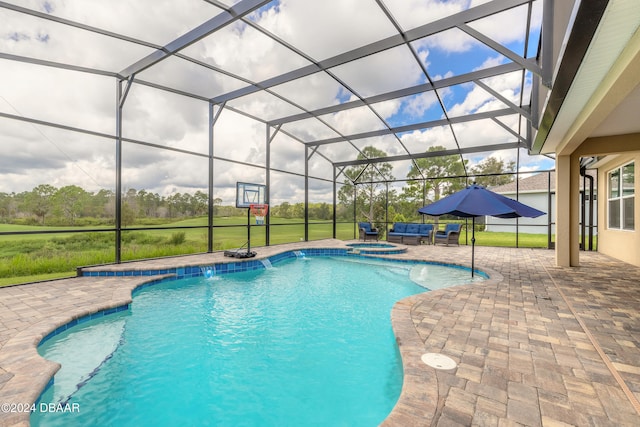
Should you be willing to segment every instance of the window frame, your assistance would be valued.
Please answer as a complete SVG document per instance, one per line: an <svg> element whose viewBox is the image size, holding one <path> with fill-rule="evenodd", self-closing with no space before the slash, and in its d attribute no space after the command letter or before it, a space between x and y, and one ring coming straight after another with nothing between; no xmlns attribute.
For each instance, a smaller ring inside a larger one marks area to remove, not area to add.
<svg viewBox="0 0 640 427"><path fill-rule="evenodd" d="M607 217L607 228L611 230L626 231L635 231L635 161L630 161L607 172L607 201L606 205ZM625 170L629 165L633 167L632 177L633 183L630 194L628 187L625 195L625 188L624 184ZM632 199L631 227L625 226L625 219L629 219L625 215L625 201ZM611 216L611 204L615 202L618 206L616 210L618 216L616 225L612 225L612 219L616 219ZM614 189L612 185L612 178L617 174L617 188ZM612 196L615 190L616 196Z"/></svg>

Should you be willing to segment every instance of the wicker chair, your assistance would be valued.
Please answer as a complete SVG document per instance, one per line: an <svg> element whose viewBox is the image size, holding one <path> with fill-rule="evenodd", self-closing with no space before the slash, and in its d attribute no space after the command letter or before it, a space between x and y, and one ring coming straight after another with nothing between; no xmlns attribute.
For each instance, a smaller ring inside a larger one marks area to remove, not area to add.
<svg viewBox="0 0 640 427"><path fill-rule="evenodd" d="M379 233L377 229L372 227L371 223L367 222L358 222L359 230L359 239L362 240L367 241L367 238L371 239L375 238L376 242L379 237Z"/></svg>
<svg viewBox="0 0 640 427"><path fill-rule="evenodd" d="M448 245L453 244L459 245L459 240L461 228L461 224L455 224L451 223L446 225L445 229L441 231L437 231L434 235L434 245L440 243Z"/></svg>

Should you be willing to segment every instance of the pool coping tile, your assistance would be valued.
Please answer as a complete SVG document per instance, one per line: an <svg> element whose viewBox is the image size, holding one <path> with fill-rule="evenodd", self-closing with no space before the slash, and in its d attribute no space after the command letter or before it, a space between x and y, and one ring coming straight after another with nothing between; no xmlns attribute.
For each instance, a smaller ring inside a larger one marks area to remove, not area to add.
<svg viewBox="0 0 640 427"><path fill-rule="evenodd" d="M417 294L397 302L391 312L391 322L402 359L404 379L400 398L382 426L514 425L568 425L640 425L640 408L634 406L640 396L640 314L636 308L640 301L640 269L596 253L581 253L581 268L554 267L554 252L548 250L476 247L476 268L489 274L489 280ZM20 403L35 402L60 366L44 359L37 353L37 344L74 325L95 317L128 309L135 291L162 281L203 275L202 267L212 266L216 275L265 267L263 259L274 263L304 253L309 256L338 255L442 263L469 268L471 247L403 246L392 254L355 252L346 245L354 241L324 240L256 248L258 255L243 265L220 252L82 268L83 277L0 288L0 403ZM458 365L450 370L433 369L420 360L427 351L449 357ZM0 412L0 426L29 426L29 414ZM597 390L591 398L602 410L586 411L582 390Z"/></svg>

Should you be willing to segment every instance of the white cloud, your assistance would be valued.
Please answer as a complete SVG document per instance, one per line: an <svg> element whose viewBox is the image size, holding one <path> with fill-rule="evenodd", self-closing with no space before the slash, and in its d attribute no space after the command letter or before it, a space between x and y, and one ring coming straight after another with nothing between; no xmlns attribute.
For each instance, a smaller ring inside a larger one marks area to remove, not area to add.
<svg viewBox="0 0 640 427"><path fill-rule="evenodd" d="M264 165L265 161L266 128L264 124L255 121L225 109L220 116L214 127L214 155L251 164Z"/></svg>
<svg viewBox="0 0 640 427"><path fill-rule="evenodd" d="M281 0L277 8L271 8L259 17L258 22L266 28L298 48L303 50L316 60L322 60L392 35L394 31L392 24L387 20L382 11L369 0L353 0L349 1L339 0L305 1Z"/></svg>
<svg viewBox="0 0 640 427"><path fill-rule="evenodd" d="M459 12L467 8L468 0L384 0L386 4L395 18L397 19L404 30L408 30L451 15Z"/></svg>
<svg viewBox="0 0 640 427"><path fill-rule="evenodd" d="M160 45L164 45L221 12L221 10L206 2L197 1L183 2L156 0L137 0L133 2L126 0L111 0L107 2L86 0L49 0L45 2L41 0L20 0L19 3L23 6L53 14L65 18L151 42Z"/></svg>
<svg viewBox="0 0 640 427"><path fill-rule="evenodd" d="M413 117L421 117L425 112L438 103L437 95L432 91L428 91L411 98L407 103L403 109L403 112Z"/></svg>
<svg viewBox="0 0 640 427"><path fill-rule="evenodd" d="M261 91L232 100L228 102L227 106L235 108L241 111L256 117L261 117L267 120L271 120L301 113L304 111L279 98L264 91Z"/></svg>
<svg viewBox="0 0 640 427"><path fill-rule="evenodd" d="M399 112L399 110L402 105L402 100L397 98L391 100L380 102L372 105L372 108L386 120L390 118Z"/></svg>
<svg viewBox="0 0 640 427"><path fill-rule="evenodd" d="M116 89L115 80L105 77L6 60L0 60L0 111L14 115L35 118L104 133L115 133L115 107Z"/></svg>
<svg viewBox="0 0 640 427"><path fill-rule="evenodd" d="M338 134L319 120L315 118L311 118L293 122L283 125L283 129L287 131L304 142L310 142L330 138L338 137Z"/></svg>
<svg viewBox="0 0 640 427"><path fill-rule="evenodd" d="M478 85L473 84L469 84L465 86L469 89L462 101L448 109L449 115L453 117L479 112L507 108L506 104L496 98L489 92ZM509 73L509 74L491 77L483 80L488 86L518 106L519 100L521 77L521 73Z"/></svg>
<svg viewBox="0 0 640 427"><path fill-rule="evenodd" d="M0 49L12 54L65 63L107 71L116 72L152 52L150 48L132 44L102 35L11 11L4 9L0 9L0 20L3 24L0 34Z"/></svg>
<svg viewBox="0 0 640 427"><path fill-rule="evenodd" d="M305 162L304 160L305 152L303 145L295 141L283 134L281 134L274 139L270 145L272 162L271 163L272 169L285 170L300 174L304 174Z"/></svg>
<svg viewBox="0 0 640 427"><path fill-rule="evenodd" d="M342 134L347 135L355 134L368 131L384 129L385 125L371 110L368 106L359 107L319 117L335 129Z"/></svg>
<svg viewBox="0 0 640 427"><path fill-rule="evenodd" d="M279 94L305 109L312 110L338 104L340 101L339 97L343 92L343 87L334 79L324 72L319 72L314 74L285 83L272 88L273 92Z"/></svg>
<svg viewBox="0 0 640 427"><path fill-rule="evenodd" d="M0 118L0 192L25 191L45 182L58 186L75 184L92 191L115 188L115 140ZM0 59L0 111L111 135L115 134L116 78ZM371 0L325 0L316 2L283 0L252 15L251 19L318 61L394 35L394 27ZM151 49L0 8L0 52L118 72L151 53ZM81 0L21 0L19 5L163 45L219 13L217 8L204 1L179 2L163 0L115 0L108 2ZM125 137L203 154L208 154L208 103L134 83L124 105L123 132ZM181 52L258 82L306 65L308 61L245 24L239 23L226 27ZM207 189L207 157L187 155L124 142L123 186L166 194ZM330 70L361 96L371 96L425 82L419 65L407 47L397 47ZM265 165L266 125L225 109L214 126L215 155L254 165ZM247 83L172 56L135 77L209 96L244 87ZM271 89L306 109L316 109L339 104L357 98L327 73L320 72ZM377 138L321 146L308 162L311 175L332 179L333 167L322 155L337 162L355 159L364 146L374 144L391 155L405 154L394 135ZM384 0L405 30L468 8L468 1ZM233 204L236 181L265 182L265 169L215 160L215 196ZM385 119L418 120L438 102L433 91L375 104L375 110ZM258 93L231 101L229 105L268 120L297 113L301 110L272 95ZM385 127L367 107L327 115L322 118L345 135ZM281 134L272 142L273 167L303 174L305 149L300 142ZM406 133L400 138L411 153L423 152L436 144L456 148L447 126ZM273 172L273 200L294 202L303 200L304 180L297 176ZM315 118L284 125L284 129L306 142L338 135ZM452 115L497 108L495 99L476 87L452 108ZM518 74L485 80L491 87L517 102L519 82ZM502 43L518 36L504 20L516 19L515 12L498 17L496 28L477 27ZM454 52L470 48L467 37L459 33L443 38L437 49ZM331 201L331 184L312 179L311 201ZM428 66L437 57L424 39L416 43L421 61ZM411 162L397 162L393 174L400 179L405 177ZM493 127L485 130L487 137L495 137ZM499 61L495 58L488 58L484 66ZM439 93L445 98L451 91L446 88Z"/></svg>
<svg viewBox="0 0 640 427"><path fill-rule="evenodd" d="M221 29L214 38L207 38L185 49L184 53L189 56L194 57L248 79L258 82L307 65L309 62L275 41L244 23L235 23Z"/></svg>
<svg viewBox="0 0 640 427"><path fill-rule="evenodd" d="M525 27L528 11L528 5L523 5L480 20L469 23L471 27L479 31L490 38L504 45L524 39L525 31ZM532 29L536 29L540 27L541 22L542 2L536 2L533 8ZM488 2L485 0L482 1L476 0L471 3L472 8L478 4Z"/></svg>
<svg viewBox="0 0 640 427"><path fill-rule="evenodd" d="M455 149L456 145L448 126L440 126L424 130L416 130L402 135L401 139L410 152L415 153L421 153L425 152L430 148L434 146L442 146L449 150Z"/></svg>
<svg viewBox="0 0 640 427"><path fill-rule="evenodd" d="M367 97L412 86L422 82L424 78L421 68L408 48L403 45L348 63L330 69L334 73L358 94L363 97Z"/></svg>

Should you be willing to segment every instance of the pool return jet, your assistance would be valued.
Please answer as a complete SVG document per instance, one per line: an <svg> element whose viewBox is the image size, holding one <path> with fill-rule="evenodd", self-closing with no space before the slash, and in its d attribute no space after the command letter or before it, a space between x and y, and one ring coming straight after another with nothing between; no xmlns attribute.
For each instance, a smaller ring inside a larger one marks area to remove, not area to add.
<svg viewBox="0 0 640 427"><path fill-rule="evenodd" d="M250 258L256 256L256 252L251 250L251 215L253 214L256 218L256 225L264 225L264 219L268 212L268 204L265 204L266 186L261 184L237 182L236 187L236 208L247 208L247 241L240 248L232 250L225 250L224 255L228 257L243 258Z"/></svg>

